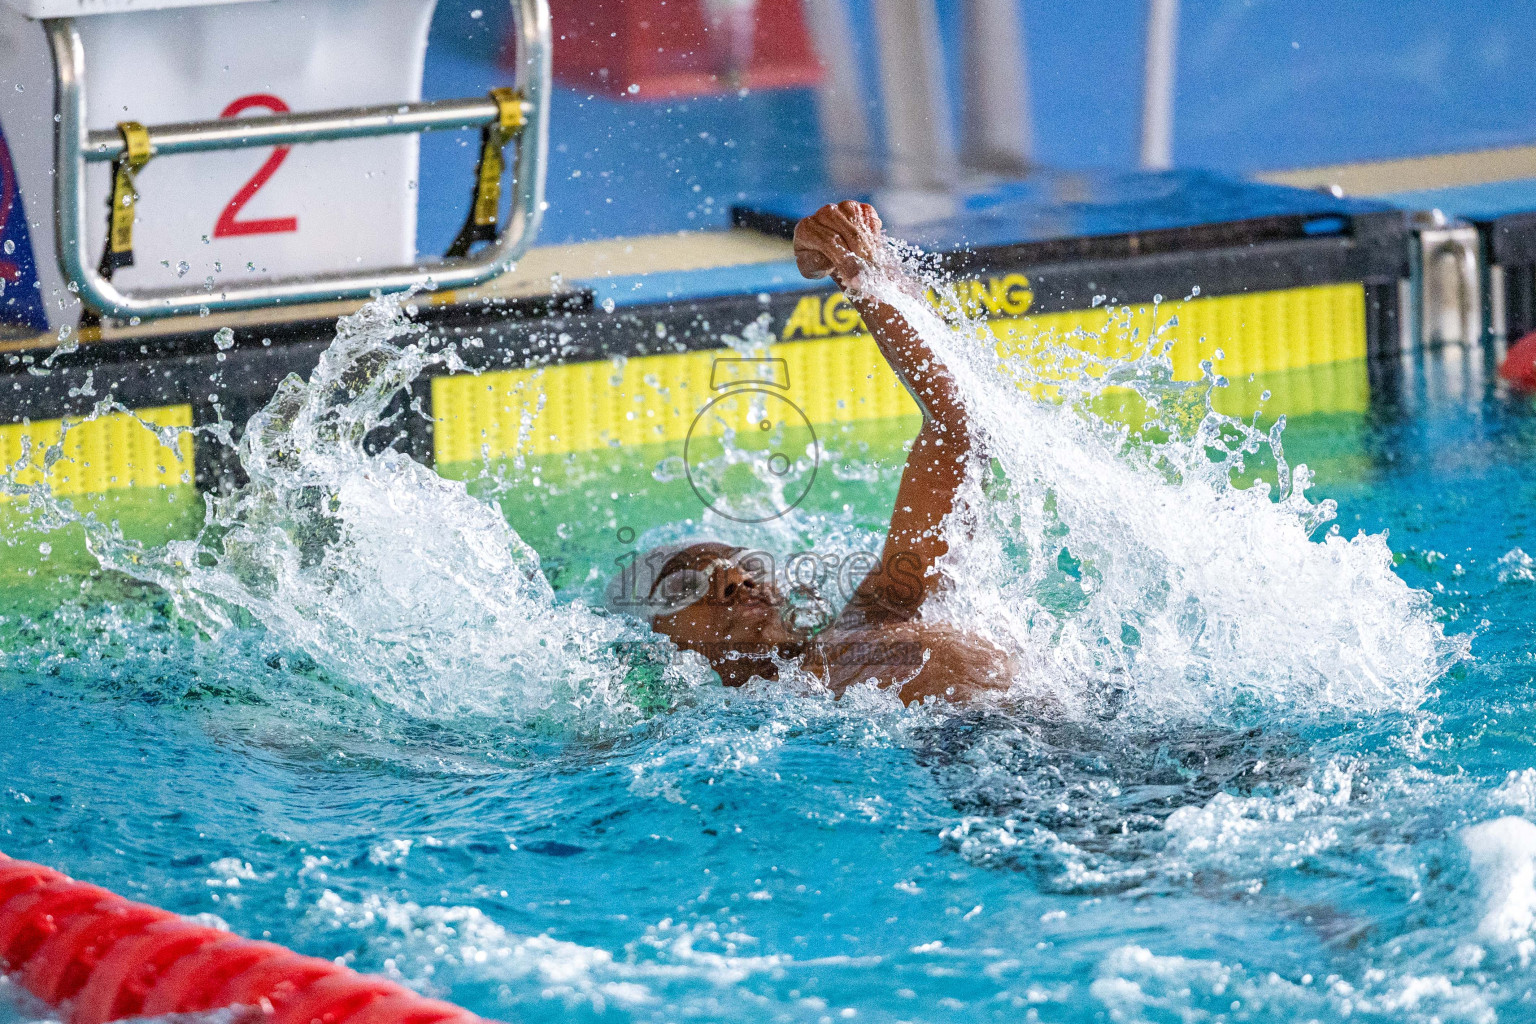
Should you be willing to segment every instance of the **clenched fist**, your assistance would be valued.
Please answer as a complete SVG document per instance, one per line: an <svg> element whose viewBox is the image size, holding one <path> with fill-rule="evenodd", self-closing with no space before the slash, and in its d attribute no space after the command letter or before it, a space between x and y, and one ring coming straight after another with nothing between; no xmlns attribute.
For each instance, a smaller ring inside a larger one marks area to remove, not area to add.
<svg viewBox="0 0 1536 1024"><path fill-rule="evenodd" d="M883 232L880 218L871 205L849 200L825 206L797 224L794 234L794 252L798 268L805 278L818 279L830 275L841 288L855 279L862 268L881 262Z"/></svg>

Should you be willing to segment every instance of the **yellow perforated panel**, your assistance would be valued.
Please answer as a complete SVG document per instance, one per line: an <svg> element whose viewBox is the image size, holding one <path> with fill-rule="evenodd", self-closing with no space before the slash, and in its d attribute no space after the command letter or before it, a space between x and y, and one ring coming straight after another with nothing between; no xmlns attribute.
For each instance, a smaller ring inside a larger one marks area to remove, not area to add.
<svg viewBox="0 0 1536 1024"><path fill-rule="evenodd" d="M28 454L28 464L16 476L17 482L32 485L44 479L44 453L64 436L62 455L45 473L52 492L65 496L101 493L133 487L179 485L192 480L194 445L191 435L183 432L177 440L179 451L162 445L157 434L138 420L162 427L192 427L191 405L175 405L137 410L136 417L123 413L108 414L89 421L72 420L64 434L64 420L46 420L0 426L0 457L8 468Z"/></svg>
<svg viewBox="0 0 1536 1024"><path fill-rule="evenodd" d="M517 452L534 455L683 440L698 411L719 392L712 389L713 365L721 351L703 351L561 365L544 368L436 378L432 383L436 460L450 462ZM769 355L785 364L788 388L773 388L798 405L812 424L888 417L917 412L915 406L889 370L869 335L857 335L772 345ZM716 409L735 430L746 426L747 405ZM712 417L700 427L714 434L726 426Z"/></svg>
<svg viewBox="0 0 1536 1024"><path fill-rule="evenodd" d="M1358 282L1166 302L1156 307L1155 316L1151 304L1132 308L1128 321L1119 313L1114 314L1136 331L1140 339L1148 338L1155 325L1178 319L1168 335L1175 340L1171 353L1177 380L1199 379L1199 363L1223 352L1217 371L1231 378L1366 358L1364 289ZM1131 353L1131 336L1122 331L1105 331L1112 311L1102 308L1096 310L1041 314L1010 320L992 320L993 329L1004 339L1011 333L1027 340L1052 331L1060 338L1080 329L1089 336L1069 343L1093 355L1122 357Z"/></svg>
<svg viewBox="0 0 1536 1024"><path fill-rule="evenodd" d="M787 378L782 394L798 405L813 425L911 415L918 412L866 334L855 333L862 325L840 296L804 298L784 324L785 341L772 345L767 356L783 365L756 375L736 366L727 375L713 372L717 359L735 356L724 349L438 378L432 382L436 459L443 464L520 453L531 456L684 439L698 410L716 395L715 381ZM1068 344L1092 356L1124 357L1148 338L1155 325L1178 319L1167 335L1174 340L1171 356L1178 379L1199 379L1201 362L1223 352L1216 369L1232 379L1365 358L1364 288L1357 283L1193 299L1112 312L1105 309L1021 316L1006 316L1030 300L1023 275L1009 275L996 289L978 289L978 301L1004 314L989 322L1002 350L1035 348L1043 339ZM1309 397L1326 407L1333 396L1355 410L1363 399L1362 387L1351 385ZM1105 330L1112 315L1138 333ZM737 404L736 416L745 417L746 403Z"/></svg>

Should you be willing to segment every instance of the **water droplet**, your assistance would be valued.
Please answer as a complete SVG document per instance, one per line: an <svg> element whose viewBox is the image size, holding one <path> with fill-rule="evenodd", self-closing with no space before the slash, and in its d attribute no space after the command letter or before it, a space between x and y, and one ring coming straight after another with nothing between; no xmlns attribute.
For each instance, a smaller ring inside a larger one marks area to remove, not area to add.
<svg viewBox="0 0 1536 1024"><path fill-rule="evenodd" d="M16 92L21 93L25 91L23 84L17 83L14 87Z"/></svg>
<svg viewBox="0 0 1536 1024"><path fill-rule="evenodd" d="M190 270L190 264L184 260L179 260L176 265L177 277L184 277Z"/></svg>
<svg viewBox="0 0 1536 1024"><path fill-rule="evenodd" d="M627 92L632 95L638 94L640 88L637 83L631 83L627 88Z"/></svg>
<svg viewBox="0 0 1536 1024"><path fill-rule="evenodd" d="M14 253L15 249L15 242L11 239L6 239L3 246L3 250L6 255L10 255Z"/></svg>
<svg viewBox="0 0 1536 1024"><path fill-rule="evenodd" d="M471 19L478 20L483 17L483 10L478 8L472 10L469 15Z"/></svg>
<svg viewBox="0 0 1536 1024"><path fill-rule="evenodd" d="M205 305L199 307L198 313L199 317L207 317L210 313L210 309Z"/></svg>
<svg viewBox="0 0 1536 1024"><path fill-rule="evenodd" d="M222 351L226 351L234 346L235 342L234 332L231 328L226 326L219 329L214 335L214 342L217 348Z"/></svg>
<svg viewBox="0 0 1536 1024"><path fill-rule="evenodd" d="M615 301L611 296L602 301L601 306L606 313L613 313L616 307Z"/></svg>

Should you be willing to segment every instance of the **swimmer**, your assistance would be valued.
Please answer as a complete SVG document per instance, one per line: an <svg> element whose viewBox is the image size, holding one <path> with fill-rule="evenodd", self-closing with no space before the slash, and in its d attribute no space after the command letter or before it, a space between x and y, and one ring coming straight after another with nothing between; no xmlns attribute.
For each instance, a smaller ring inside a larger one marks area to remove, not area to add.
<svg viewBox="0 0 1536 1024"><path fill-rule="evenodd" d="M820 601L799 587L789 601L775 584L767 556L713 541L648 554L648 587L641 587L654 630L670 638L677 647L703 654L727 686L741 686L754 677L777 679L778 663L795 660L839 696L850 686L868 682L895 689L905 704L931 697L959 701L1007 689L1015 669L1005 652L984 639L949 625L922 620L923 605L943 584L936 562L949 550L942 528L977 450L977 441L951 374L895 308L861 292L857 283L862 270L885 262L881 220L870 205L845 200L798 222L793 247L800 272L810 280L831 276L863 318L881 352L922 411L923 424L906 459L882 555L835 621L814 633L794 607Z"/></svg>

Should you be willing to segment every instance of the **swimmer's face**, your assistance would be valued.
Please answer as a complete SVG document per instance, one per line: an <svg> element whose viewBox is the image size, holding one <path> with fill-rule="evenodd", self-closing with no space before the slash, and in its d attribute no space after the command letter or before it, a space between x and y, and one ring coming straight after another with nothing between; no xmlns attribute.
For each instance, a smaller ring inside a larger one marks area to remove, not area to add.
<svg viewBox="0 0 1536 1024"><path fill-rule="evenodd" d="M771 562L764 556L719 543L698 543L677 553L660 569L652 589L663 593L682 580L708 584L701 598L673 613L654 617L651 627L670 638L678 647L703 654L727 686L741 686L754 676L777 678L773 658L798 656L805 640L783 622L784 598L772 580Z"/></svg>

